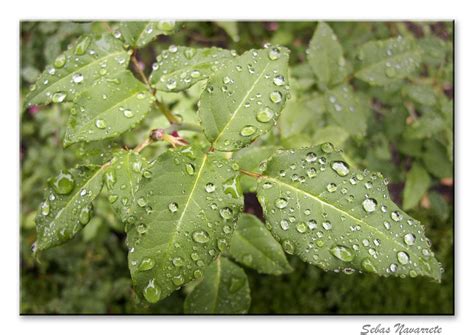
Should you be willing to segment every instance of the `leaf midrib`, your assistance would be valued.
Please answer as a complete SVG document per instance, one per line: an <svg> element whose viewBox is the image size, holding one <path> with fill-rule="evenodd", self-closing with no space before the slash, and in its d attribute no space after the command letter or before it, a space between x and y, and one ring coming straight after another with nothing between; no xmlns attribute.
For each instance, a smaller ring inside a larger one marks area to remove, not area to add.
<svg viewBox="0 0 474 335"><path fill-rule="evenodd" d="M273 181L291 189L297 192L302 193L314 199L319 202L323 205L331 208L336 211L340 212L359 223L363 226L368 228L368 230L374 232L378 235L383 236L385 240L388 236L384 234L381 231L370 225L360 219L355 217L349 213L340 208L333 205L323 200L317 196L304 190L297 188L290 184L284 182L278 179L264 175L263 174L261 178L269 179ZM411 251L395 239L388 239L392 242L407 252L412 253ZM419 256L416 257L420 258Z"/></svg>
<svg viewBox="0 0 474 335"><path fill-rule="evenodd" d="M225 131L231 122L232 122L247 99L252 91L253 91L257 84L263 76L268 67L271 63L269 62L268 61L264 68L254 82L243 98L238 106L233 112L231 117L224 126L220 132L217 137L213 142L213 146L218 142L220 138L225 132Z"/></svg>

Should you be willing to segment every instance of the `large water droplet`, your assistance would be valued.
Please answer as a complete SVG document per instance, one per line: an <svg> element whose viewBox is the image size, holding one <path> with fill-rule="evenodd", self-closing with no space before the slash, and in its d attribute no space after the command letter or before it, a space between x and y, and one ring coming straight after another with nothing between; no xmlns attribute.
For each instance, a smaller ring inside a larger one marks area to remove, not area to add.
<svg viewBox="0 0 474 335"><path fill-rule="evenodd" d="M369 213L375 211L377 205L377 201L375 199L371 198L366 198L362 203L363 209L367 212Z"/></svg>
<svg viewBox="0 0 474 335"><path fill-rule="evenodd" d="M233 212L229 207L225 207L221 209L220 208L219 214L220 212L220 216L225 220L228 220L232 218L233 216Z"/></svg>
<svg viewBox="0 0 474 335"><path fill-rule="evenodd" d="M150 303L155 303L159 301L161 293L161 289L156 286L155 287L154 279L151 279L148 283L148 285L144 288L143 293L144 296L146 300Z"/></svg>
<svg viewBox="0 0 474 335"><path fill-rule="evenodd" d="M403 217L400 212L397 211L393 211L391 214L391 216L392 220L393 220L397 222L401 221L403 218Z"/></svg>
<svg viewBox="0 0 474 335"><path fill-rule="evenodd" d="M211 193L214 192L216 187L215 186L213 183L207 183L205 187L205 189L207 193Z"/></svg>
<svg viewBox="0 0 474 335"><path fill-rule="evenodd" d="M400 264L404 265L408 264L409 260L409 255L405 252L401 251L397 253L397 258Z"/></svg>
<svg viewBox="0 0 474 335"><path fill-rule="evenodd" d="M283 241L282 245L285 252L291 255L293 255L295 251L295 248L292 242L288 240L284 240L286 241Z"/></svg>
<svg viewBox="0 0 474 335"><path fill-rule="evenodd" d="M331 166L332 169L340 176L346 176L349 172L349 168L347 164L345 162L341 161L334 161Z"/></svg>
<svg viewBox="0 0 474 335"><path fill-rule="evenodd" d="M187 174L190 175L194 175L195 173L195 168L193 164L189 163L185 164L185 169Z"/></svg>
<svg viewBox="0 0 474 335"><path fill-rule="evenodd" d="M55 103L60 103L64 101L67 95L65 92L57 92L53 94L52 98L52 102Z"/></svg>
<svg viewBox="0 0 474 335"><path fill-rule="evenodd" d="M337 258L345 262L349 262L353 260L355 256L353 252L348 248L344 246L342 246L336 245L330 249L330 252Z"/></svg>
<svg viewBox="0 0 474 335"><path fill-rule="evenodd" d="M52 186L54 191L58 194L65 195L69 194L73 190L75 186L75 182L74 178L71 173L61 171L58 176L54 178L51 182L51 186Z"/></svg>
<svg viewBox="0 0 474 335"><path fill-rule="evenodd" d="M279 48L277 47L271 47L268 52L268 56L270 60L276 60L280 58L281 56L281 52Z"/></svg>
<svg viewBox="0 0 474 335"><path fill-rule="evenodd" d="M410 233L409 233L404 236L404 240L405 244L410 245L410 246L414 244L416 239L415 235L414 235Z"/></svg>
<svg viewBox="0 0 474 335"><path fill-rule="evenodd" d="M243 127L240 132L240 135L246 137L253 135L256 131L256 129L255 127L251 125L246 125L248 126Z"/></svg>
<svg viewBox="0 0 474 335"><path fill-rule="evenodd" d="M86 51L90 44L91 40L92 39L88 36L85 36L80 40L76 46L75 50L75 54L77 55L81 55L85 54Z"/></svg>
<svg viewBox="0 0 474 335"><path fill-rule="evenodd" d="M178 256L178 257L173 258L172 263L175 267L182 267L184 265L184 261L183 258Z"/></svg>
<svg viewBox="0 0 474 335"><path fill-rule="evenodd" d="M76 84L78 84L82 82L84 78L82 74L78 73L74 73L72 77L72 81Z"/></svg>
<svg viewBox="0 0 474 335"><path fill-rule="evenodd" d="M177 84L176 80L172 78L169 78L166 84L167 89L170 90L174 90L172 89L176 88Z"/></svg>
<svg viewBox="0 0 474 335"><path fill-rule="evenodd" d="M280 75L276 75L273 80L273 83L277 86L281 86L285 84L285 80L284 76Z"/></svg>
<svg viewBox="0 0 474 335"><path fill-rule="evenodd" d="M209 242L210 238L208 233L206 231L202 230L198 230L198 231L193 232L192 237L195 242L203 244Z"/></svg>
<svg viewBox="0 0 474 335"><path fill-rule="evenodd" d="M270 108L266 107L265 108L257 112L256 118L259 122L266 123L272 120L274 115L274 113Z"/></svg>
<svg viewBox="0 0 474 335"><path fill-rule="evenodd" d="M270 93L270 100L274 103L279 103L281 102L283 97L281 93L278 91L272 91L274 92Z"/></svg>
<svg viewBox="0 0 474 335"><path fill-rule="evenodd" d="M280 209L282 209L286 207L288 203L287 199L283 198L279 198L275 200L275 206Z"/></svg>
<svg viewBox="0 0 474 335"><path fill-rule="evenodd" d="M82 208L79 214L79 220L81 224L85 225L90 221L92 214L93 209L92 204L89 204Z"/></svg>
<svg viewBox="0 0 474 335"><path fill-rule="evenodd" d="M102 119L97 119L95 123L95 126L100 129L105 129L107 125L106 126L106 122Z"/></svg>
<svg viewBox="0 0 474 335"><path fill-rule="evenodd" d="M155 266L155 261L151 258L147 257L143 258L143 259L138 267L138 270L141 271L147 271L151 269Z"/></svg>
<svg viewBox="0 0 474 335"><path fill-rule="evenodd" d="M41 205L40 207L41 213L43 216L47 216L49 214L50 210L50 204L48 200L45 200Z"/></svg>
<svg viewBox="0 0 474 335"><path fill-rule="evenodd" d="M54 66L57 68L62 68L66 63L66 58L65 54L61 54L56 58L54 62Z"/></svg>
<svg viewBox="0 0 474 335"><path fill-rule="evenodd" d="M178 210L178 204L174 202L170 202L172 203L169 203L168 208L171 213L176 213Z"/></svg>

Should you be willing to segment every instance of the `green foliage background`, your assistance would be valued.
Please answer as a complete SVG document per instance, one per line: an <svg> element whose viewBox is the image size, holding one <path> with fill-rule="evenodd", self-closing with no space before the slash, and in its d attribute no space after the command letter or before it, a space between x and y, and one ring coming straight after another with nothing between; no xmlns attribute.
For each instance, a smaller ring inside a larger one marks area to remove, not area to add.
<svg viewBox="0 0 474 335"><path fill-rule="evenodd" d="M355 273L350 275L326 272L288 255L289 261L296 271L280 276L260 275L246 267L253 298L249 313L372 314L448 314L453 313L453 108L453 24L445 22L329 22L344 49L346 59L356 62L358 47L368 41L400 36L411 38L422 51L422 65L414 75L384 87L373 87L352 77L349 81L359 96L367 99L367 129L365 134L354 135L329 116L299 102L311 99L316 88L315 79L306 60L305 52L316 27L316 22L241 22L237 24L204 22L186 22L174 36L163 36L139 53L142 61L149 70L156 55L171 44L200 47L216 46L243 51L252 48L261 48L266 41L291 48L290 71L293 100L288 103L282 115L278 130L281 135L278 140L272 132L263 138L263 144L278 144L284 147L297 147L330 141L343 148L349 160L357 166L381 172L391 180L390 189L392 198L426 227L426 235L432 239L433 250L445 268L441 285L422 278L407 279L387 278ZM100 144L77 145L62 149L68 104L31 108L20 112L21 144L21 215L20 254L21 267L20 312L25 314L48 313L152 313L181 314L186 288L155 305L139 303L133 291L127 263L127 250L121 224L113 215L105 196L101 195L96 203L96 216L72 242L45 252L38 263L32 258L31 245L36 238L34 219L47 179L63 168L94 159L90 152L102 152ZM77 37L86 32L105 32L108 25L102 22L22 22L20 41L21 71L21 98L47 64L51 63ZM108 141L109 148L120 146L134 146L145 137L150 125L159 126L163 120L156 111L149 114L141 126L127 133L119 143ZM165 98L174 113L196 108L197 93L190 89L186 94ZM246 211L261 216L261 211L253 194L246 194ZM147 153L151 157L162 151L164 147L158 144Z"/></svg>

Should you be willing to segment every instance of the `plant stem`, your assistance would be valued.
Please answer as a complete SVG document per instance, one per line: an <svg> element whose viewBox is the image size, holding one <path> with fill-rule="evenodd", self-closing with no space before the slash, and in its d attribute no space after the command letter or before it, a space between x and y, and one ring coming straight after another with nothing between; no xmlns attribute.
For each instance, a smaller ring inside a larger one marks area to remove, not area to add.
<svg viewBox="0 0 474 335"><path fill-rule="evenodd" d="M133 151L137 153L140 153L143 149L149 145L154 142L149 136L147 139L136 147L135 147Z"/></svg>
<svg viewBox="0 0 474 335"><path fill-rule="evenodd" d="M240 169L240 172L245 175L255 178L259 178L263 176L263 175L258 173L249 171L242 169Z"/></svg>

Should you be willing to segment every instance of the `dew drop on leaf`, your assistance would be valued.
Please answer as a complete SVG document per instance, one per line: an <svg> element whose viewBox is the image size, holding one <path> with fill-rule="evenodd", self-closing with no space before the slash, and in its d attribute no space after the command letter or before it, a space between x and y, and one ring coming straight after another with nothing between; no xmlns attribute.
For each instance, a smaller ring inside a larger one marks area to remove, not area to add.
<svg viewBox="0 0 474 335"><path fill-rule="evenodd" d="M375 199L371 198L366 198L362 203L363 208L367 213L371 213L371 212L375 211L377 205L377 201Z"/></svg>
<svg viewBox="0 0 474 335"><path fill-rule="evenodd" d="M161 289L156 286L155 285L154 279L151 279L148 283L148 285L144 288L143 293L143 295L148 302L151 303L155 303L159 301L161 293Z"/></svg>
<svg viewBox="0 0 474 335"><path fill-rule="evenodd" d="M65 172L61 171L59 175L52 180L51 185L53 189L57 194L66 195L70 193L71 193L75 186L75 181L73 177L69 172Z"/></svg>
<svg viewBox="0 0 474 335"><path fill-rule="evenodd" d="M336 245L330 249L331 254L342 261L347 262L351 262L354 258L355 256L353 252L348 248L344 246L342 246Z"/></svg>
<svg viewBox="0 0 474 335"><path fill-rule="evenodd" d="M346 176L349 172L349 168L347 164L345 162L341 161L335 161L331 164L331 168L340 176Z"/></svg>
<svg viewBox="0 0 474 335"><path fill-rule="evenodd" d="M208 233L206 231L202 230L198 230L198 231L193 232L192 237L195 242L202 244L209 242L210 238Z"/></svg>

